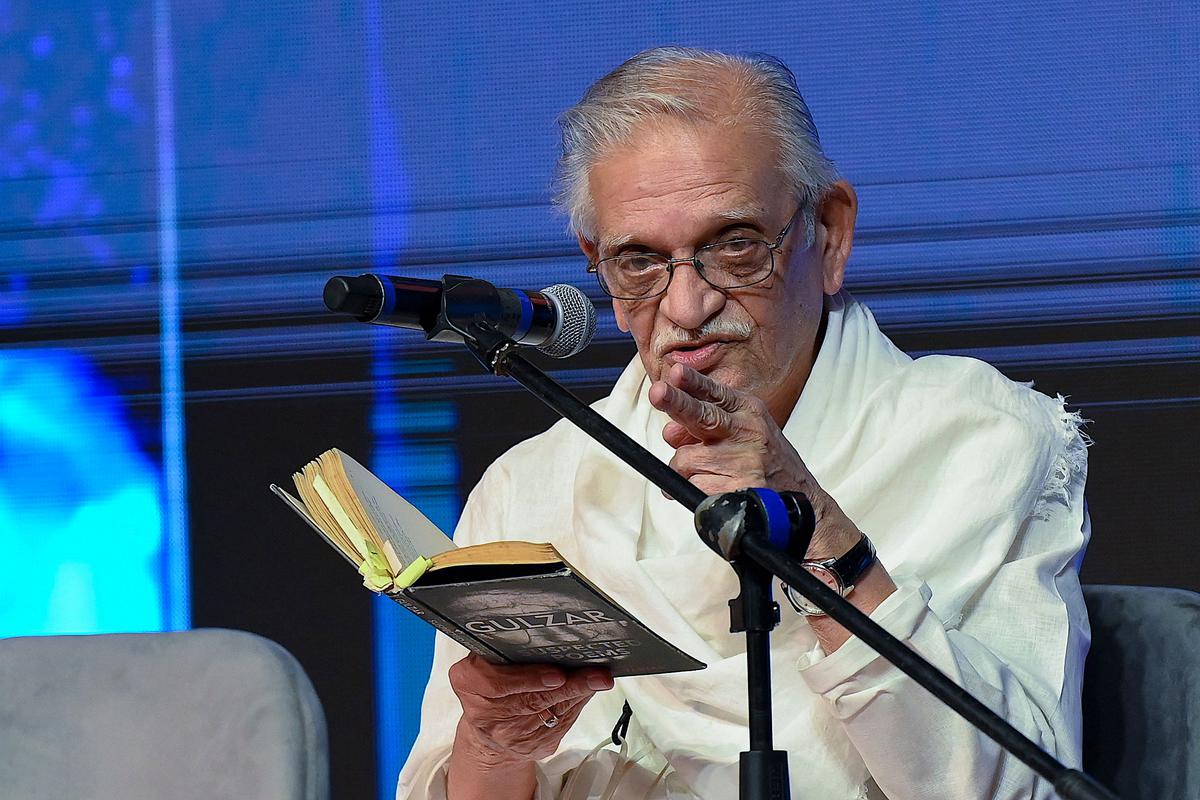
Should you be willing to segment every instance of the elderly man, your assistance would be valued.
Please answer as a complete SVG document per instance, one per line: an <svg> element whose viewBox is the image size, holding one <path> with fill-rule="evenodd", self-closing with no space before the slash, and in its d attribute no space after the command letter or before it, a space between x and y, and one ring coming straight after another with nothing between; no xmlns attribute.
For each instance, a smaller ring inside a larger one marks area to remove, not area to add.
<svg viewBox="0 0 1200 800"><path fill-rule="evenodd" d="M841 290L856 221L856 195L823 154L810 115L787 68L773 59L665 47L640 54L597 83L563 119L562 198L589 263L639 353L597 409L709 494L756 486L807 493L819 518L808 560L846 559L812 569L845 586L847 598L1064 762L1079 763L1080 682L1088 630L1076 572L1088 532L1082 497L1086 458L1077 418L1056 401L1009 381L980 361L948 357L908 358L880 333L869 311ZM612 680L603 670L491 666L439 636L418 739L400 779L399 798L736 797L739 753L747 744L743 637L729 632L726 602L738 592L734 574L696 538L689 514L569 425L561 423L500 457L473 492L455 536L461 544L503 537L551 541L574 564L662 635L709 666L700 672ZM776 746L789 752L793 797L910 800L1049 797L1049 787L832 621L793 599L773 639ZM625 700L634 709L634 727L621 752L602 747Z"/></svg>

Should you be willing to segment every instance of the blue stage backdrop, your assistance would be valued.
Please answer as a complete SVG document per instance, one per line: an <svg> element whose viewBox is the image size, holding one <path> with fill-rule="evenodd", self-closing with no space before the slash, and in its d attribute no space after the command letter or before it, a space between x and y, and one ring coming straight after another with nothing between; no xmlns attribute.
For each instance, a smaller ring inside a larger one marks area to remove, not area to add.
<svg viewBox="0 0 1200 800"><path fill-rule="evenodd" d="M1194 367L1200 358L1200 7L1190 3L915 2L894 4L657 2L535 3L355 0L343 3L126 0L0 4L0 574L0 634L171 629L189 624L186 502L218 502L210 487L186 486L188 452L207 443L186 438L184 404L369 395L373 452L358 454L448 530L454 525L478 458L499 436L463 421L486 395L494 428L504 429L511 388L466 370L453 347L325 320L319 297L333 272L383 270L427 278L453 271L520 288L574 281L602 306L596 356L558 365L559 377L584 392L609 384L630 354L549 197L556 146L555 118L598 77L644 47L672 43L769 52L793 67L830 155L861 194L859 233L848 280L888 331L914 348L977 354L1019 378L1061 369L1100 372L1154 364L1161 379L1132 385L1092 380L1076 399L1090 417L1124 407L1194 415L1200 399ZM386 799L413 738L432 634L389 602L375 605L378 793ZM328 367L333 356L373 363L369 374L349 378ZM307 360L304 378L272 380L266 365ZM315 453L337 444L308 429Z"/></svg>
<svg viewBox="0 0 1200 800"><path fill-rule="evenodd" d="M169 123L157 118L164 83L156 82L156 57L170 57L169 39L157 37L155 10L147 3L5 4L0 8L0 336L0 576L0 635L187 628L189 603L177 289L173 267L170 173L160 169L160 156L170 155Z"/></svg>

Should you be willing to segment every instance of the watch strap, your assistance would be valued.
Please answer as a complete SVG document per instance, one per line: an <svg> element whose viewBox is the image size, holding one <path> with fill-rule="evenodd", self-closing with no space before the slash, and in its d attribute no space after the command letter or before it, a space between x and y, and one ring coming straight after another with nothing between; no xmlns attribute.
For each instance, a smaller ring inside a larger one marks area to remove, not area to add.
<svg viewBox="0 0 1200 800"><path fill-rule="evenodd" d="M864 533L858 542L840 557L818 560L806 560L800 563L804 567L818 566L832 573L840 586L840 596L846 597L861 577L877 560L875 548ZM786 583L781 583L784 595L795 610L806 617L823 616L825 612L807 600Z"/></svg>
<svg viewBox="0 0 1200 800"><path fill-rule="evenodd" d="M856 584L863 574L875 563L877 556L874 546L866 534L862 534L858 542L841 556L822 560L805 560L803 564L820 566L830 570L838 577L843 587L847 590Z"/></svg>

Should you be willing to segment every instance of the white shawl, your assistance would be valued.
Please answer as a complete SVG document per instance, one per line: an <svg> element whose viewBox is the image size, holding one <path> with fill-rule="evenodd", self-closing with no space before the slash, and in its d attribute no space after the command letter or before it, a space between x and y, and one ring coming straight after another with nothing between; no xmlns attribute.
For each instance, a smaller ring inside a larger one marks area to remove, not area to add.
<svg viewBox="0 0 1200 800"><path fill-rule="evenodd" d="M818 358L784 431L820 483L876 545L881 561L917 607L930 609L942 629L960 625L986 646L994 628L1002 653L995 654L1045 706L1052 727L1077 727L1078 721L1059 719L1060 698L1081 660L1066 606L1081 607L1072 567L1085 541L1077 515L1031 538L1031 522L1079 501L1067 492L1081 483L1086 455L1077 420L1061 403L1006 379L982 361L937 355L914 361L890 343L866 308L844 293L826 299L828 322ZM615 690L597 695L562 742L559 752L541 766L539 796L554 797L565 775L610 731L626 698L648 742L691 790L704 799L736 797L739 752L746 747L745 655L742 635L730 633L727 601L738 593L735 575L696 536L688 513L565 421L514 448L492 466L472 495L454 537L460 545L500 538L552 541L570 562L659 634L709 666L700 672L619 679ZM807 624L787 608L773 638L775 746L788 751L795 798L860 798L870 775L845 719L796 669L820 669L823 656ZM441 797L440 776L460 710L444 674L466 651L440 636L423 708L421 733L399 782L398 798ZM660 436L667 418L648 404L646 372L635 358L598 410L665 461L672 453ZM1023 642L998 628L1013 609L998 608L992 582L1023 592L1023 625L1038 632L1038 642ZM1078 733L1066 729L1061 738L1077 747ZM895 595L872 616L904 602Z"/></svg>

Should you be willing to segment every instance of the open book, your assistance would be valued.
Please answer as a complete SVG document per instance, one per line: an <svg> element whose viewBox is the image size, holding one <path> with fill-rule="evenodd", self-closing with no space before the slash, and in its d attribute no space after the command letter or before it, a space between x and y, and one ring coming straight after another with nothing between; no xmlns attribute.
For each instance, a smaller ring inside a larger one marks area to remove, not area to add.
<svg viewBox="0 0 1200 800"><path fill-rule="evenodd" d="M703 664L665 641L571 567L551 544L516 541L500 541L459 548L438 527L362 465L338 449L330 449L292 476L299 498L274 484L270 488L359 571L367 588L390 597L462 645L495 663L551 663L563 666L603 665L615 676L663 673L704 668Z"/></svg>

